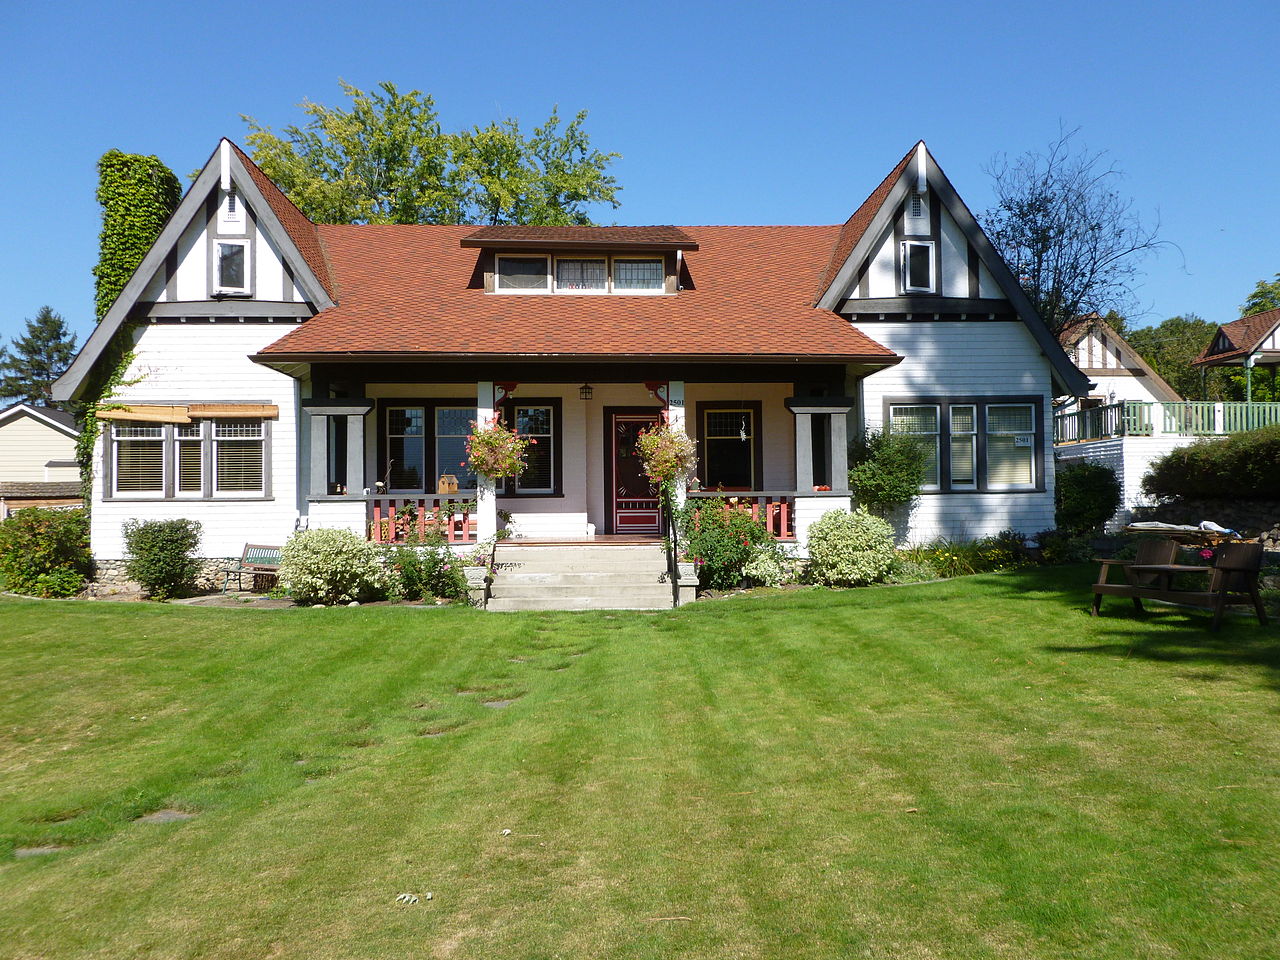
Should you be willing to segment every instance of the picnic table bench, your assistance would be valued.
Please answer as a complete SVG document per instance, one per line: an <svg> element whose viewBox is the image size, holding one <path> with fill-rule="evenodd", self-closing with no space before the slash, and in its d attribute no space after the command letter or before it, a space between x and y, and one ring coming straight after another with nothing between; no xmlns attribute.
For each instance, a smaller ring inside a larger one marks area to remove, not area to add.
<svg viewBox="0 0 1280 960"><path fill-rule="evenodd" d="M227 592L230 576L236 575L239 589L243 590L242 576L247 573L255 577L262 576L277 577L281 562L281 547L277 546L256 544L246 544L238 564L223 568L224 576L223 593Z"/></svg>
<svg viewBox="0 0 1280 960"><path fill-rule="evenodd" d="M1217 632L1226 606L1251 604L1261 625L1267 625L1268 619L1258 590L1258 578L1262 557L1262 543L1239 541L1222 543L1217 549L1212 567L1176 563L1178 545L1173 539L1160 538L1139 543L1135 561L1100 559L1099 577L1093 586L1092 616L1100 616L1102 596L1130 597L1137 610L1144 611L1142 600L1149 599L1213 610L1212 630ZM1200 574L1209 576L1204 590L1173 589L1173 578L1180 574ZM1108 573L1117 566L1125 575L1126 583L1109 582Z"/></svg>

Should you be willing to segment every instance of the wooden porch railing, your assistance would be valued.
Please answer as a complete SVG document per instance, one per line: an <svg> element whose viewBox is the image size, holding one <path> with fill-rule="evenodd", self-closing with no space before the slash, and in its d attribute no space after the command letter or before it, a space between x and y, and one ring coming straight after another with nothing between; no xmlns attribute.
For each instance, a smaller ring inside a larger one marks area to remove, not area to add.
<svg viewBox="0 0 1280 960"><path fill-rule="evenodd" d="M762 522L770 534L777 540L796 540L794 517L794 501L796 494L792 492L750 491L745 492L715 491L700 491L687 494L690 500L721 499L725 501L723 509L749 512L753 519ZM701 511L695 511L695 526Z"/></svg>
<svg viewBox="0 0 1280 960"><path fill-rule="evenodd" d="M410 496L406 497L374 497L369 500L371 515L369 534L371 540L378 543L392 543L423 539L431 532L438 532L450 543L473 543L477 541L476 520L470 515L475 502L452 496Z"/></svg>

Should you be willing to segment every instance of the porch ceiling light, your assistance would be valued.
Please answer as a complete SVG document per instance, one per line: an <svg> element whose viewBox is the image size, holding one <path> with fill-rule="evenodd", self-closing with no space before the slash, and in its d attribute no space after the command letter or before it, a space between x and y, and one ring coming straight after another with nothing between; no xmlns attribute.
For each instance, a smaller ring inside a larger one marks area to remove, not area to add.
<svg viewBox="0 0 1280 960"><path fill-rule="evenodd" d="M584 383L579 389L579 396L581 400L590 400L593 396L593 387L588 383Z"/></svg>

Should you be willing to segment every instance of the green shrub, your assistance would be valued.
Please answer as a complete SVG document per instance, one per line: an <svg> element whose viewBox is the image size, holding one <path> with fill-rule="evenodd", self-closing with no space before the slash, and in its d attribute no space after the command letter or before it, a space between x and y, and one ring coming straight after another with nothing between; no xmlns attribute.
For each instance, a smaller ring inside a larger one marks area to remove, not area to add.
<svg viewBox="0 0 1280 960"><path fill-rule="evenodd" d="M907 553L900 553L895 556L892 564L884 581L891 584L905 584L929 582L939 579L939 574L931 565L915 560Z"/></svg>
<svg viewBox="0 0 1280 960"><path fill-rule="evenodd" d="M733 589L743 580L745 568L763 545L772 544L773 539L761 521L753 519L746 504L738 504L735 498L697 498L687 502L678 515L677 521L682 552L697 567L700 587L714 589Z"/></svg>
<svg viewBox="0 0 1280 960"><path fill-rule="evenodd" d="M466 576L463 571L463 562L444 546L422 546L404 545L391 549L389 558L392 569L399 575L395 592L404 599L423 600L438 598L465 601L468 597Z"/></svg>
<svg viewBox="0 0 1280 960"><path fill-rule="evenodd" d="M795 574L793 562L774 541L758 547L755 554L743 567L743 577L754 584L767 587L774 587L795 581Z"/></svg>
<svg viewBox="0 0 1280 960"><path fill-rule="evenodd" d="M1077 533L1096 531L1114 515L1122 503L1122 487L1113 469L1105 465L1083 461L1063 463L1056 471L1055 494L1055 520L1059 530Z"/></svg>
<svg viewBox="0 0 1280 960"><path fill-rule="evenodd" d="M1034 539L1040 544L1042 560L1048 564L1063 564L1087 562L1095 555L1090 536L1062 530L1048 530L1038 533Z"/></svg>
<svg viewBox="0 0 1280 960"><path fill-rule="evenodd" d="M942 577L948 578L1029 566L1035 562L1025 545L1023 535L1007 529L995 535L971 541L956 541L940 538L927 545L908 549L904 553L915 561L928 564Z"/></svg>
<svg viewBox="0 0 1280 960"><path fill-rule="evenodd" d="M328 605L385 598L395 586L395 577L379 547L346 529L315 529L294 533L283 547L279 577L297 604L310 605L319 603Z"/></svg>
<svg viewBox="0 0 1280 960"><path fill-rule="evenodd" d="M1280 489L1280 424L1218 439L1202 440L1173 451L1153 463L1142 482L1143 492L1160 501L1180 498L1241 499L1274 499Z"/></svg>
<svg viewBox="0 0 1280 960"><path fill-rule="evenodd" d="M193 557L200 544L201 526L199 522L183 518L147 521L131 520L125 522L122 528L128 558L126 568L129 577L139 583L152 599L161 600L193 593L200 563Z"/></svg>
<svg viewBox="0 0 1280 960"><path fill-rule="evenodd" d="M920 486L925 480L929 454L928 448L913 436L870 430L862 437L856 438L849 444L849 479L850 489L857 502L871 512L883 515L902 505L909 503L918 495Z"/></svg>
<svg viewBox="0 0 1280 960"><path fill-rule="evenodd" d="M88 516L83 509L61 510L45 508L26 508L15 512L0 524L0 573L9 591L43 597L70 596L80 591L92 565L89 543Z"/></svg>
<svg viewBox="0 0 1280 960"><path fill-rule="evenodd" d="M811 526L808 533L809 575L817 583L835 586L856 586L882 581L889 572L895 559L893 528L888 522L861 509L853 513L839 510L828 511Z"/></svg>

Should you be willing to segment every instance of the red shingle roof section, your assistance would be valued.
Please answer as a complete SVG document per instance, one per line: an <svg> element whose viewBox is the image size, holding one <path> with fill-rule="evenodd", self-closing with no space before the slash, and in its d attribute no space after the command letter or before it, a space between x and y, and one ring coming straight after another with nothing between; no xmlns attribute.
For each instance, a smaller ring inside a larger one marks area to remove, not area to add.
<svg viewBox="0 0 1280 960"><path fill-rule="evenodd" d="M689 250L698 249L698 243L678 227L667 225L637 226L556 226L503 225L483 227L463 237L460 244L465 247L499 248L506 244L528 245L537 243L563 245L597 246L642 244Z"/></svg>
<svg viewBox="0 0 1280 960"><path fill-rule="evenodd" d="M1256 350L1259 345L1280 322L1280 309L1263 312L1220 326L1212 341L1192 363L1196 365L1214 365L1245 357ZM1217 352L1211 352L1217 342L1219 334L1226 335L1230 345L1228 349Z"/></svg>
<svg viewBox="0 0 1280 960"><path fill-rule="evenodd" d="M686 229L699 240L699 249L683 257L691 284L676 295L486 295L477 270L481 253L460 247L461 239L476 232L473 226L322 226L317 227L329 260L338 306L321 312L262 352L265 358L324 354L480 356L640 356L814 359L894 363L900 358L835 314L811 306L813 271L840 234L839 226L707 226Z"/></svg>
<svg viewBox="0 0 1280 960"><path fill-rule="evenodd" d="M913 146L879 185L845 223L841 228L829 261L821 276L816 294L812 302L817 303L830 287L839 271L867 230L876 214L885 202L893 187L908 165L922 141Z"/></svg>
<svg viewBox="0 0 1280 960"><path fill-rule="evenodd" d="M334 290L316 226L237 145L232 142L231 146L300 253L304 260L330 297L334 297Z"/></svg>

